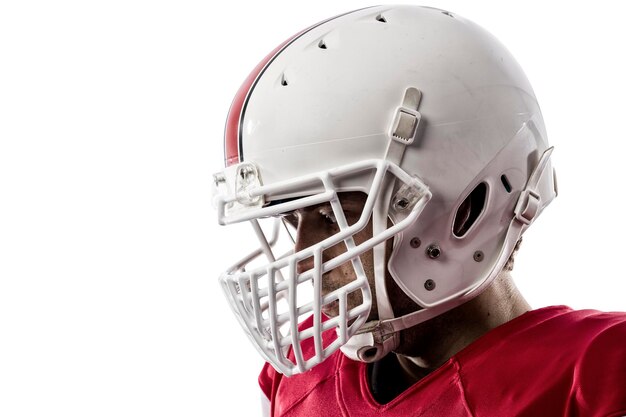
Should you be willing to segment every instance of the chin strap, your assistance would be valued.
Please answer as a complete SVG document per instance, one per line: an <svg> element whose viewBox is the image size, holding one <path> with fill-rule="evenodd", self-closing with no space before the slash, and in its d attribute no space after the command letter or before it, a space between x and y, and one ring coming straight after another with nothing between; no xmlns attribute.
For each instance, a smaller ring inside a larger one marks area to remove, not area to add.
<svg viewBox="0 0 626 417"><path fill-rule="evenodd" d="M394 313L388 296L386 284L386 242L383 242L373 248L375 292L379 321L366 322L356 335L352 336L341 349L344 354L352 359L367 362L377 361L399 346L399 333L386 323L394 321ZM421 116L417 110L421 99L421 92L415 88L408 88L405 92L403 103L397 110L389 133L389 141L386 153L385 159L399 166L407 146L413 143L417 134ZM373 210L372 228L374 237L388 228L389 210L394 190L395 180L389 174L384 180Z"/></svg>

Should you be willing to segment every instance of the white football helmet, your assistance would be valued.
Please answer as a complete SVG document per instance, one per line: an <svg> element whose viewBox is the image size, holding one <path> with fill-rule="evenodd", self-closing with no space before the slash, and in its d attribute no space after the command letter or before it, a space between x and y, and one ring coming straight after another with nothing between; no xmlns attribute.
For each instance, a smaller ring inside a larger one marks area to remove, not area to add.
<svg viewBox="0 0 626 417"><path fill-rule="evenodd" d="M543 119L531 86L515 59L490 33L463 17L438 9L410 6L379 6L349 12L309 27L280 45L255 68L236 95L228 116L225 134L225 169L214 176L216 205L220 224L250 221L260 241L260 248L232 266L219 279L239 322L264 358L283 374L290 375L312 368L340 348L350 357L373 362L397 347L399 331L434 317L478 295L500 272L521 235L557 194ZM283 213L329 201L340 232L299 252L275 253ZM386 267L398 286L422 309L406 316L395 318L385 285ZM361 191L368 195L360 220L349 226L338 198L338 192ZM351 263L356 279L327 295L320 290L323 275L345 263ZM372 295L360 256L374 250L375 300ZM323 250L343 242L348 251L330 260L322 259ZM372 221L372 238L358 245L352 237ZM472 200L471 211L459 222L458 209L466 199ZM324 317L323 305L340 305L337 317ZM350 293L359 292L363 303L351 308L346 301ZM313 268L298 274L298 263L312 257ZM379 320L366 322L372 303L377 303ZM384 242L393 238L392 255L386 260ZM260 219L278 219L271 230L262 227ZM310 326L298 326L306 317L312 317ZM336 337L325 337L328 330L336 331ZM268 259L259 264L259 255Z"/></svg>

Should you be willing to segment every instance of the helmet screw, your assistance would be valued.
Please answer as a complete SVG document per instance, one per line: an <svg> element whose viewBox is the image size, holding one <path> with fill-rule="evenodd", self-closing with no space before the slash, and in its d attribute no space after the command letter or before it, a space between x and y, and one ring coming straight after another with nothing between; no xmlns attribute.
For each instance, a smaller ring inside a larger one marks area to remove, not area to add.
<svg viewBox="0 0 626 417"><path fill-rule="evenodd" d="M427 279L424 284L424 288L429 291L430 291L434 290L436 286L435 282L431 279Z"/></svg>
<svg viewBox="0 0 626 417"><path fill-rule="evenodd" d="M441 249L438 245L434 244L430 244L426 250L426 254L432 259L438 259L441 254Z"/></svg>
<svg viewBox="0 0 626 417"><path fill-rule="evenodd" d="M484 259L484 255L482 251L476 251L473 256L473 258L476 262L480 262Z"/></svg>
<svg viewBox="0 0 626 417"><path fill-rule="evenodd" d="M420 247L421 243L421 241L419 238L415 237L410 240L410 245L412 248L416 248Z"/></svg>
<svg viewBox="0 0 626 417"><path fill-rule="evenodd" d="M404 210L408 208L409 204L409 200L406 198L403 197L396 200L395 204L394 204L396 209L400 210Z"/></svg>
<svg viewBox="0 0 626 417"><path fill-rule="evenodd" d="M222 173L214 174L214 176L213 177L215 185L218 186L222 183L224 183L226 182L226 178L224 174Z"/></svg>

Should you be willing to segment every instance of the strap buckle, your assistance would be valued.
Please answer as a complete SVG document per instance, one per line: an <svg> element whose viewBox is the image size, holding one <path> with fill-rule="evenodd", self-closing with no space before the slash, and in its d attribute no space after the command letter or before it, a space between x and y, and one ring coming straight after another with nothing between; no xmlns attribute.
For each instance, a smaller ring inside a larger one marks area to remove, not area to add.
<svg viewBox="0 0 626 417"><path fill-rule="evenodd" d="M528 225L531 223L538 213L541 206L541 199L539 194L532 190L526 189L521 194L514 211L516 219L522 223Z"/></svg>

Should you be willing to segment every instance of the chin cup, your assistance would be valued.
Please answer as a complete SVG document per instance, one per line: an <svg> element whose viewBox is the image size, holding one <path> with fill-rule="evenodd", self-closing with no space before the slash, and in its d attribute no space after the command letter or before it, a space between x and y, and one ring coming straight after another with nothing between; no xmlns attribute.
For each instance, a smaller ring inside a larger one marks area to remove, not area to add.
<svg viewBox="0 0 626 417"><path fill-rule="evenodd" d="M399 346L399 333L393 331L390 325L386 325L386 323L378 321L373 321L365 324L359 332L353 336L340 348L343 354L353 360L369 363L376 362L394 350Z"/></svg>

